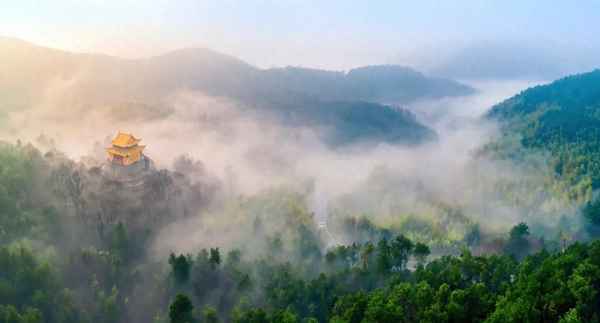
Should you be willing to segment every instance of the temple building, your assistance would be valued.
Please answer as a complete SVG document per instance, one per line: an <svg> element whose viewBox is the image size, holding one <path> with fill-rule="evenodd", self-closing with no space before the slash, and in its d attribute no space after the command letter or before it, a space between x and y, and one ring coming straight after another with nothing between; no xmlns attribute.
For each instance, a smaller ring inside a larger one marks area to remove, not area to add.
<svg viewBox="0 0 600 323"><path fill-rule="evenodd" d="M106 148L109 161L116 165L127 166L132 165L144 159L143 150L146 146L139 145L140 139L136 138L131 134L119 132L116 137L112 141L112 147Z"/></svg>

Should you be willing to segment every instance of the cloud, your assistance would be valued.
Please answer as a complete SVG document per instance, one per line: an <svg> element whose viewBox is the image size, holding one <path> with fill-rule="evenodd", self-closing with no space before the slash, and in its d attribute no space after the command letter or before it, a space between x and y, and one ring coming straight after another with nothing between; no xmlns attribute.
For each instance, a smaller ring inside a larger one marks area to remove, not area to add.
<svg viewBox="0 0 600 323"><path fill-rule="evenodd" d="M415 146L376 144L332 148L321 141L318 127L285 125L276 118L255 114L241 103L227 98L209 96L203 93L181 90L162 98L156 109L126 105L116 109L110 104L83 104L70 100L78 87L77 80L58 80L47 88L38 104L31 109L9 114L9 126L3 132L3 136L35 142L40 134L50 137L57 148L76 160L88 155L98 160L105 159L103 148L118 130L130 132L143 139L147 155L154 160L159 168L174 168L174 162L184 155L192 161L200 161L203 171L223 183L223 200L216 201L210 210L198 211L191 217L166 228L158 237L156 249L163 253L172 250L193 250L222 243L224 247L231 247L252 236L249 226L236 226L241 211L232 213L228 206L238 197L248 198L259 197L281 188L297 193L306 212L314 212L316 221L325 221L333 213L351 216L365 214L382 226L396 226L406 220L408 216L421 218L435 227L453 226L452 239L460 239L469 223L480 222L486 229L503 231L520 220L545 217L557 220L559 215L572 212L572 205L535 189L541 187L546 175L545 168L533 169L511 163L491 160L479 154L482 147L496 135L496 125L482 120L481 116L492 104L515 93L531 83L525 82L488 82L474 85L482 90L476 95L468 97L423 101L408 106L422 122L435 129L439 135L438 140ZM460 219L448 219L449 209L462 214ZM287 209L283 207L265 210L275 215ZM537 156L540 162L543 166L543 156Z"/></svg>

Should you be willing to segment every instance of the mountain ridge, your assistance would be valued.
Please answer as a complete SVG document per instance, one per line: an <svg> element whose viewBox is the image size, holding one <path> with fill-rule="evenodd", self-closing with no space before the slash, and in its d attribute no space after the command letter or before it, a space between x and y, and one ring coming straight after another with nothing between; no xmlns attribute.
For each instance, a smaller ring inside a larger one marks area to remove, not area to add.
<svg viewBox="0 0 600 323"><path fill-rule="evenodd" d="M548 155L548 163L553 172L552 177L560 183L558 186L571 188L568 199L588 202L592 197L592 191L600 188L600 86L600 70L596 69L590 72L577 74L559 79L551 83L532 87L494 106L485 117L500 122L501 128L500 138L493 145L496 152L512 158L523 158L529 152L541 152Z"/></svg>
<svg viewBox="0 0 600 323"><path fill-rule="evenodd" d="M472 88L452 80L428 77L408 67L388 65L369 66L342 72L295 67L260 69L234 57L203 48L186 48L143 59L127 59L95 53L76 54L56 49L51 49L19 40L0 38L0 49L5 57L0 66L0 93L4 97L3 111L26 110L47 98L49 88L63 88L63 104L76 104L81 109L94 109L109 105L118 106L136 105L161 106L170 94L180 89L196 91L212 96L229 98L242 103L245 107L274 115L283 122L313 127L331 129L334 144L344 143L346 137L358 140L378 138L390 142L413 142L416 137L432 138L430 130L411 117L397 109L390 110L386 105L397 106L420 99L468 95L474 92ZM415 136L403 130L407 126L423 135Z"/></svg>
<svg viewBox="0 0 600 323"><path fill-rule="evenodd" d="M32 43L14 38L0 37L0 47L8 59L8 63L22 68L28 64L34 68L48 69L44 64L58 68L65 64L72 69L81 68L96 68L105 73L110 71L105 64L119 65L118 69L124 69L133 74L141 73L145 77L156 77L158 72L164 73L167 69L172 68L185 75L194 76L197 80L203 75L191 73L195 70L210 70L233 73L225 76L239 78L239 82L247 82L251 88L253 82L264 82L254 87L276 86L289 91L294 91L311 96L315 94L309 83L313 82L321 86L326 82L341 82L342 84L331 85L317 94L320 99L332 101L338 100L343 101L368 101L380 103L390 97L389 92L405 92L410 84L412 93L404 93L400 96L395 94L390 96L402 103L422 98L469 95L475 91L471 87L449 79L430 77L409 67L396 65L373 65L354 68L345 72L290 66L264 69L258 68L235 57L206 48L182 48L146 58L130 59L98 53L77 53L36 45ZM434 90L427 93L415 93L417 88L433 85ZM366 87L377 94L355 94L356 89ZM30 62L27 58L46 59L39 62ZM228 80L225 84L232 85L235 80ZM332 95L327 93L332 86L334 90ZM202 85L206 86L207 80L202 80ZM61 71L63 76L70 71ZM436 90L441 85L448 87ZM189 82L193 86L199 82ZM228 93L234 97L236 93ZM384 75L386 80L381 80ZM6 64L0 66L6 68Z"/></svg>

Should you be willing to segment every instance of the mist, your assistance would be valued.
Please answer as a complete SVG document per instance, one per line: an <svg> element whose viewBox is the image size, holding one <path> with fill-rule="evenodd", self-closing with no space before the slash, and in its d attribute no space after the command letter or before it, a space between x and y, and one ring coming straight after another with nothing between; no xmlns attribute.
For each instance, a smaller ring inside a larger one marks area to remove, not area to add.
<svg viewBox="0 0 600 323"><path fill-rule="evenodd" d="M154 249L158 258L173 251L190 252L215 245L237 249L253 237L248 228L230 228L240 212L231 210L232 201L256 198L273 191L282 190L299 195L305 214L312 218L312 226L333 221L329 217L350 217L365 216L381 227L403 231L402 226L417 219L440 229L450 230L450 240L460 241L472 225L481 224L483 230L501 233L520 221L534 222L543 218L546 225L565 214L573 214L575 209L570 203L545 194L529 199L516 200L501 188L509 186L514 194L536 195L534 187L540 187L548 169L489 159L481 151L497 134L497 125L482 117L492 105L540 81L481 81L470 84L479 90L477 94L464 97L422 100L402 106L414 113L418 120L435 131L439 138L416 146L384 143L358 142L335 148L323 142L321 133L328 130L319 125L294 126L247 107L244 103L231 98L211 96L201 92L183 89L175 91L162 98L154 109L113 107L109 104L91 109L71 103L79 87L77 79L66 81L58 80L46 88L41 99L30 109L9 113L3 135L6 139L33 143L44 150L55 149L89 166L102 165L111 138L118 131L133 133L147 146L146 153L158 167L183 172L194 181L203 182L207 175L220 181L220 192L209 208L192 210L193 216L172 223L157 235ZM198 164L202 171L194 173L177 166L182 157ZM450 209L462 215L458 220L445 220ZM267 235L277 232L283 224L272 224ZM554 235L556 230L540 230L539 235ZM544 156L535 156L536 165L544 165ZM430 236L415 236L417 240L436 239Z"/></svg>
<svg viewBox="0 0 600 323"><path fill-rule="evenodd" d="M600 99L600 47L597 42L599 3L484 2L304 1L92 1L23 1L0 9L0 196L0 322L173 322L389 322L448 321L454 322L593 321L600 317L597 294L600 246Z"/></svg>

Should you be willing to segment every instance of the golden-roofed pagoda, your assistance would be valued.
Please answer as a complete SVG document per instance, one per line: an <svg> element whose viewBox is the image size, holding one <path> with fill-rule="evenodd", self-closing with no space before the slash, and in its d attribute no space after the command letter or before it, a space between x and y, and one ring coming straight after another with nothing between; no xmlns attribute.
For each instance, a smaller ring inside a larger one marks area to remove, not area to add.
<svg viewBox="0 0 600 323"><path fill-rule="evenodd" d="M139 145L140 139L136 138L131 134L119 132L116 137L112 141L112 147L106 148L108 155L108 159L114 164L125 166L128 166L136 163L144 157L142 152L145 147L144 145Z"/></svg>

